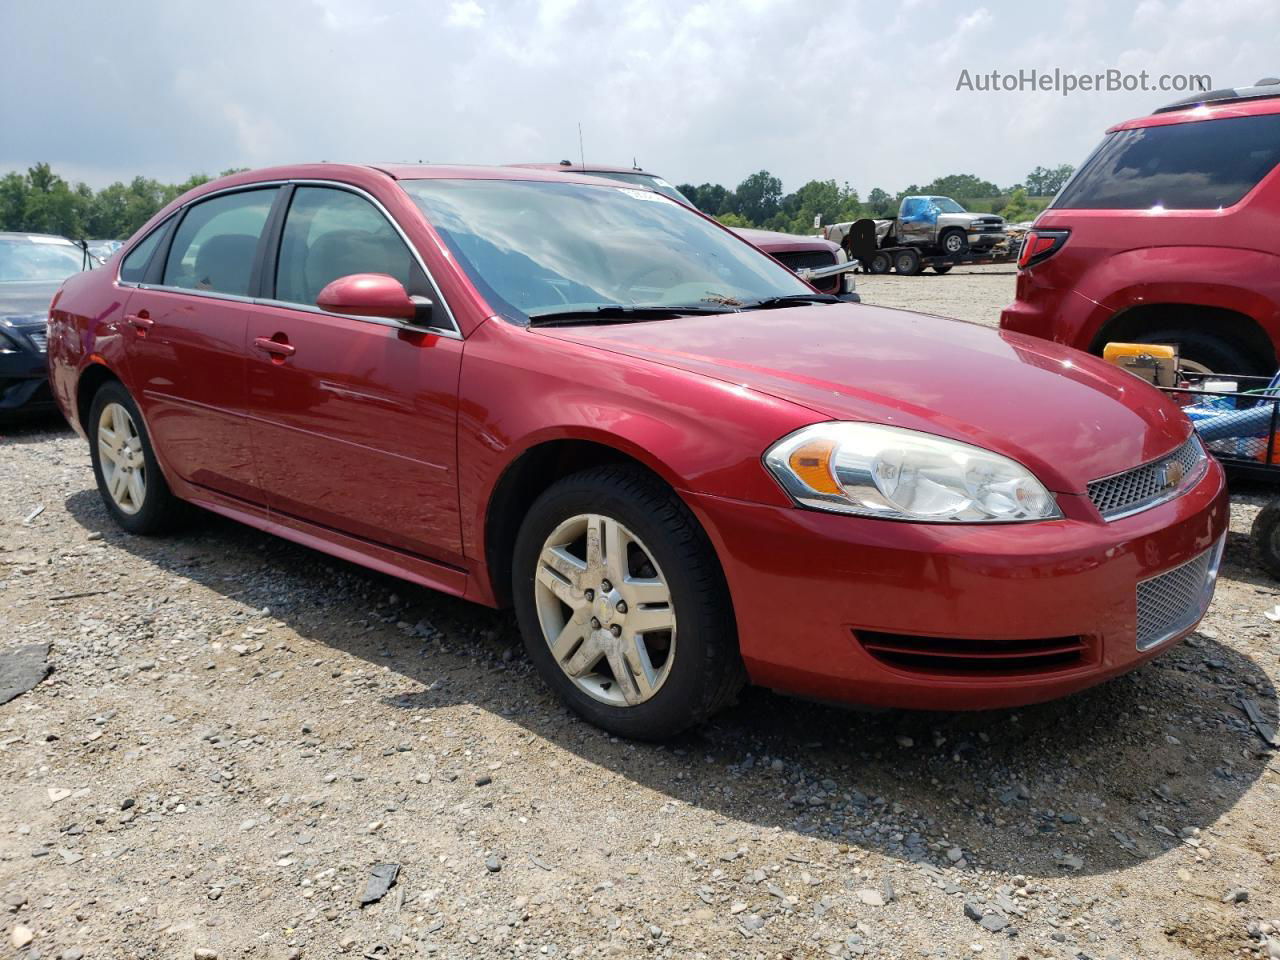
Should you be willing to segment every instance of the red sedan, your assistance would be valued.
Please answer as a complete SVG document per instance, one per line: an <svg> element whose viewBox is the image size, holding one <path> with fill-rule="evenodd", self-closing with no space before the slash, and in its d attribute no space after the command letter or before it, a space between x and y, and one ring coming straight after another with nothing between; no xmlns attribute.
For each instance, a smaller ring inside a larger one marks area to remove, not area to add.
<svg viewBox="0 0 1280 960"><path fill-rule="evenodd" d="M315 548L482 604L514 606L532 660L557 693L592 722L629 737L666 737L712 714L747 681L806 696L876 705L953 709L1019 705L1066 694L1138 666L1195 628L1212 595L1228 516L1222 475L1176 407L1138 379L1067 347L940 318L836 302L706 217L649 190L533 170L321 164L238 174L199 187L165 208L101 269L70 277L50 307L49 362L56 401L87 440L106 509L125 530L145 535L174 527L191 503Z"/></svg>

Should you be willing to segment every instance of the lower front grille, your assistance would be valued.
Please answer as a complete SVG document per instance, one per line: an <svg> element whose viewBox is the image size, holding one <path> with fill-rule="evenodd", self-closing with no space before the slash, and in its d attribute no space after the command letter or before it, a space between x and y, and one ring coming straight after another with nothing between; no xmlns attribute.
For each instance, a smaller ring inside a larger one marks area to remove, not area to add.
<svg viewBox="0 0 1280 960"><path fill-rule="evenodd" d="M874 658L890 666L910 671L952 675L985 675L1053 671L1081 665L1089 650L1084 637L1076 636L1019 640L1001 640L929 637L858 630L854 634L862 647Z"/></svg>
<svg viewBox="0 0 1280 960"><path fill-rule="evenodd" d="M834 265L838 261L834 253L821 251L802 251L798 252L780 252L773 255L793 272L803 269L818 269ZM838 274L832 277L819 278L810 282L820 291L828 293L838 293L843 274Z"/></svg>
<svg viewBox="0 0 1280 960"><path fill-rule="evenodd" d="M1139 651L1148 650L1192 628L1204 614L1212 597L1225 538L1199 556L1167 572L1139 583L1136 590L1137 608L1136 644Z"/></svg>

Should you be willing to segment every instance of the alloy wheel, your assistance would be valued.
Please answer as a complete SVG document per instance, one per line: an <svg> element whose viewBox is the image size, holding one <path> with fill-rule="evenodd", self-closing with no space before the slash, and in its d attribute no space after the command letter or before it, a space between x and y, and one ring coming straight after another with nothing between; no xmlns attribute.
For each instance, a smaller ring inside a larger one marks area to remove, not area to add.
<svg viewBox="0 0 1280 960"><path fill-rule="evenodd" d="M559 668L588 696L614 707L636 706L652 698L670 675L676 651L676 615L668 583L651 552L631 530L613 518L598 514L581 514L563 521L546 539L540 553L535 578L535 602L542 633Z"/></svg>
<svg viewBox="0 0 1280 960"><path fill-rule="evenodd" d="M135 515L142 507L146 496L146 466L141 437L132 416L122 404L112 402L103 407L98 421L97 440L103 483L115 504L124 514Z"/></svg>

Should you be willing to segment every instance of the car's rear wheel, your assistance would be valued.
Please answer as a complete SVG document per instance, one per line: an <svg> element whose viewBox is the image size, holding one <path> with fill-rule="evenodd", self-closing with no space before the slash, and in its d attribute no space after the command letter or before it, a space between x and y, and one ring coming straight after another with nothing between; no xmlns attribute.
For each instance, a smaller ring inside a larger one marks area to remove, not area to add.
<svg viewBox="0 0 1280 960"><path fill-rule="evenodd" d="M744 682L732 610L723 576L711 545L691 513L670 489L638 469L611 465L584 471L553 484L530 508L517 539L513 568L513 598L527 651L542 677L570 707L594 724L618 735L649 740L668 738L710 716L728 702Z"/></svg>
<svg viewBox="0 0 1280 960"><path fill-rule="evenodd" d="M107 509L117 524L130 533L151 534L163 532L176 526L187 514L186 505L172 494L159 468L141 416L132 398L119 382L111 382L102 386L93 397L88 424L92 465L100 494Z"/></svg>
<svg viewBox="0 0 1280 960"><path fill-rule="evenodd" d="M1136 337L1133 342L1151 344L1170 344L1178 346L1180 367L1192 373L1206 374L1210 373L1267 376L1274 373L1231 341L1200 331L1188 329L1170 328L1149 333Z"/></svg>

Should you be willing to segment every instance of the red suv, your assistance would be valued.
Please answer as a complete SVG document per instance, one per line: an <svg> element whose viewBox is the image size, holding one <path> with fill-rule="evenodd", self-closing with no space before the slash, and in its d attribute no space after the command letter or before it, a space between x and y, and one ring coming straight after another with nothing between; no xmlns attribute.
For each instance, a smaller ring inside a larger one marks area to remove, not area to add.
<svg viewBox="0 0 1280 960"><path fill-rule="evenodd" d="M337 556L487 605L514 605L529 655L546 681L584 717L622 735L661 738L710 715L746 680L815 698L937 709L999 707L1061 696L1132 668L1167 649L1195 626L1211 598L1228 517L1224 480L1175 404L1122 371L1070 349L961 322L845 303L821 293L714 221L654 192L592 178L508 168L322 165L237 174L195 189L166 207L102 268L68 279L50 309L51 386L62 409L87 440L106 510L127 531L148 535L174 525L191 503Z"/></svg>
<svg viewBox="0 0 1280 960"><path fill-rule="evenodd" d="M1152 115L1116 125L1037 221L1022 248L1016 301L1003 312L1000 326L1100 354L1107 341L1178 343L1185 365L1199 371L1268 375L1276 371L1280 335L1280 81L1263 80L1256 87L1218 91L1166 106Z"/></svg>

